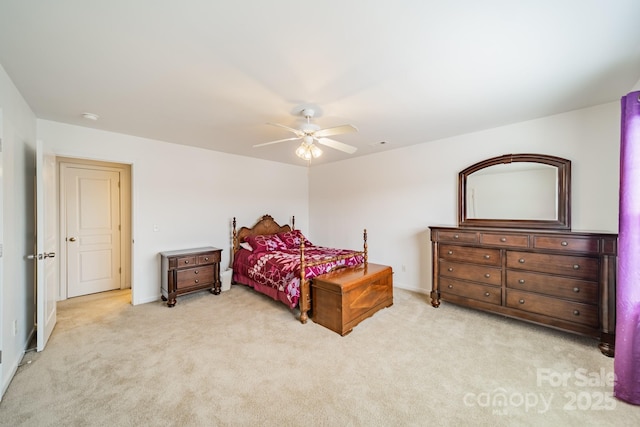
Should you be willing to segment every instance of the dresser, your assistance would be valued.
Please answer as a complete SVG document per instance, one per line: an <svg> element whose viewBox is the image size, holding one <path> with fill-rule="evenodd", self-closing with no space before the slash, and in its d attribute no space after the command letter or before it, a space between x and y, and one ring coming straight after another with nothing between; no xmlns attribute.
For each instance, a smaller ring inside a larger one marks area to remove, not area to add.
<svg viewBox="0 0 640 427"><path fill-rule="evenodd" d="M543 230L531 230L490 228L430 227L432 250L432 280L431 304L438 308L441 300L546 326L599 339L599 347L603 354L613 357L615 342L615 294L617 234Z"/></svg>
<svg viewBox="0 0 640 427"><path fill-rule="evenodd" d="M222 250L214 247L203 247L198 248L160 252L161 262L161 284L162 300L167 302L167 307L174 307L178 296L206 289L217 295L221 292L220 269L221 254Z"/></svg>

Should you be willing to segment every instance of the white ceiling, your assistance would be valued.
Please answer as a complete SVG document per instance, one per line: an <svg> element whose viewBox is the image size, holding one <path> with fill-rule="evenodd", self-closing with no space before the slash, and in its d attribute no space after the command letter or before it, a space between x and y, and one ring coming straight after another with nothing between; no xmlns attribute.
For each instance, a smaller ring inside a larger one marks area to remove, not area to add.
<svg viewBox="0 0 640 427"><path fill-rule="evenodd" d="M296 140L252 149L255 144L294 136L285 129L267 125L271 121L297 128L301 106L313 105L319 114L313 121L323 128L351 123L361 131L333 138L359 148L353 156L323 147L324 155L313 164L350 158L618 100L640 80L640 0L309 0L119 0L99 1L73 0L0 0L0 63L39 118L299 165L306 164L295 156ZM93 112L101 117L95 123L80 117L83 112Z"/></svg>

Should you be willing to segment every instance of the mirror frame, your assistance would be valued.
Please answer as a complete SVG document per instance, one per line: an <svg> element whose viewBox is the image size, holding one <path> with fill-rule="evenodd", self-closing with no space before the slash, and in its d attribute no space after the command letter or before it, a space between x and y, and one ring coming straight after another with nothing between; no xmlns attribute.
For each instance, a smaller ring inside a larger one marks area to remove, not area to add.
<svg viewBox="0 0 640 427"><path fill-rule="evenodd" d="M458 227L492 227L515 228L536 228L566 230L571 229L571 161L563 158L548 155L534 154L506 154L479 162L459 172L458 181ZM496 165L513 163L516 162L528 162L545 164L557 168L558 179L557 198L557 220L537 220L501 219L483 219L467 218L466 201L467 180L469 175L485 168Z"/></svg>

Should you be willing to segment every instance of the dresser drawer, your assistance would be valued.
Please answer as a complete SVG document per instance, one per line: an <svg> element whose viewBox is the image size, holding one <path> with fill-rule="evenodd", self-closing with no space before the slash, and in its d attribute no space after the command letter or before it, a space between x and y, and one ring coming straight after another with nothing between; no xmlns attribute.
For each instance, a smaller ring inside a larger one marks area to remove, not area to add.
<svg viewBox="0 0 640 427"><path fill-rule="evenodd" d="M513 235L509 234L489 233L482 233L480 237L481 244L493 245L505 247L524 248L529 248L529 235Z"/></svg>
<svg viewBox="0 0 640 427"><path fill-rule="evenodd" d="M451 231L439 230L437 233L437 240L441 242L448 242L471 243L478 243L478 237L476 232L455 231Z"/></svg>
<svg viewBox="0 0 640 427"><path fill-rule="evenodd" d="M596 258L562 255L546 254L512 251L507 251L507 269L515 269L532 271L563 275L593 281L598 281L599 275L599 260Z"/></svg>
<svg viewBox="0 0 640 427"><path fill-rule="evenodd" d="M501 288L497 287L471 283L443 277L441 280L441 287L440 292L446 299L446 294L452 294L498 305L501 305Z"/></svg>
<svg viewBox="0 0 640 427"><path fill-rule="evenodd" d="M211 263L220 262L221 255L220 252L212 252L210 253L202 254L198 256L198 265L210 264Z"/></svg>
<svg viewBox="0 0 640 427"><path fill-rule="evenodd" d="M507 306L513 308L560 319L573 322L592 327L599 327L599 314L598 307L581 303L568 301L551 297L508 289L507 290Z"/></svg>
<svg viewBox="0 0 640 427"><path fill-rule="evenodd" d="M492 285L501 286L501 269L498 268L476 265L458 263L441 260L440 263L440 274L443 276L461 279L474 281Z"/></svg>
<svg viewBox="0 0 640 427"><path fill-rule="evenodd" d="M544 236L536 235L533 237L534 243L534 248L539 249L547 249L551 250L572 252L593 253L599 253L599 240L594 238L587 238L560 236Z"/></svg>
<svg viewBox="0 0 640 427"><path fill-rule="evenodd" d="M206 265L206 266L191 268L178 271L176 275L177 279L176 288L179 289L195 286L199 286L205 284L213 282L214 274L214 265Z"/></svg>
<svg viewBox="0 0 640 427"><path fill-rule="evenodd" d="M454 261L467 262L477 264L500 266L501 262L499 249L477 248L473 247L449 245L441 245L439 249L439 257L448 261Z"/></svg>
<svg viewBox="0 0 640 427"><path fill-rule="evenodd" d="M599 298L599 287L597 282L593 282L570 278L530 272L518 270L507 270L506 277L506 283L507 287L523 291L534 292L590 304L598 304Z"/></svg>

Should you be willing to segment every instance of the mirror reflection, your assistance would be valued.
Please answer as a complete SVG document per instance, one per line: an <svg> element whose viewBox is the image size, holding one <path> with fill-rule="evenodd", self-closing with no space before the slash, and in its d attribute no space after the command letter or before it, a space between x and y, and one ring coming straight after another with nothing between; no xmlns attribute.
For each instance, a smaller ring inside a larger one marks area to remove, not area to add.
<svg viewBox="0 0 640 427"><path fill-rule="evenodd" d="M466 196L467 218L474 219L503 219L526 220L557 220L558 180L557 168L551 165L529 162L514 163L494 165L472 173L467 178L467 192Z"/></svg>

